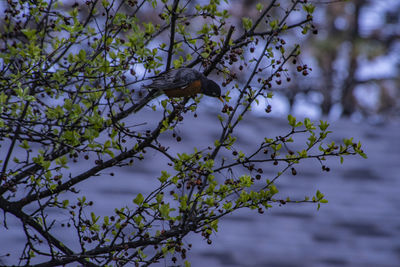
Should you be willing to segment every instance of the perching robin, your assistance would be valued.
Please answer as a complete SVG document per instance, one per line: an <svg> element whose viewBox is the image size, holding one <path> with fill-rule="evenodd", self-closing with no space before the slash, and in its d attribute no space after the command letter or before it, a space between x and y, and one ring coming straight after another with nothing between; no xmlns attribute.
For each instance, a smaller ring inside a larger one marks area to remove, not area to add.
<svg viewBox="0 0 400 267"><path fill-rule="evenodd" d="M205 76L200 72L191 68L182 68L178 69L172 69L152 79L152 83L143 87L151 89L148 95L141 101L140 106L135 110L139 110L151 100L164 93L170 98L177 97L183 97L194 96L200 93L213 97L217 97L223 102L224 102L221 96L221 89L219 85Z"/></svg>

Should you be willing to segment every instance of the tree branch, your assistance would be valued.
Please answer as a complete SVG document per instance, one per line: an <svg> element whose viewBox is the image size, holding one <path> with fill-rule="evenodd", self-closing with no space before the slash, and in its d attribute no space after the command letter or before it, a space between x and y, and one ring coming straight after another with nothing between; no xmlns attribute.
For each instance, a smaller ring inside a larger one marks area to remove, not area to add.
<svg viewBox="0 0 400 267"><path fill-rule="evenodd" d="M0 175L0 179L2 179L5 175L9 160L14 149L14 147L19 135L22 123L22 121L26 115L28 108L30 104L30 101L26 101L25 104L24 108L18 120L17 127L15 130L15 134L14 135L11 143L4 161L3 167Z"/></svg>
<svg viewBox="0 0 400 267"><path fill-rule="evenodd" d="M128 158L130 158L141 151L146 147L150 146L153 141L158 137L161 132L161 130L164 126L163 121L165 120L161 120L158 125L156 129L151 133L151 135L138 145L138 147L122 153L115 157L94 167L87 171L81 174L58 186L54 189L49 189L41 192L37 194L31 195L21 199L20 201L14 202L21 206L24 206L38 199L41 199L59 193L68 189L72 186L91 177L99 172L104 169L111 167L120 162ZM174 111L166 118L169 125L178 114L178 109L174 109ZM187 98L182 104L184 105L188 100Z"/></svg>
<svg viewBox="0 0 400 267"><path fill-rule="evenodd" d="M165 71L168 71L170 69L173 53L173 49L175 41L175 24L177 19L177 15L176 11L178 7L179 1L180 0L174 0L174 1L171 12L171 25L170 44L168 52L168 56L167 60L166 67Z"/></svg>
<svg viewBox="0 0 400 267"><path fill-rule="evenodd" d="M21 220L22 224L31 226L34 229L50 243L56 247L61 251L67 255L74 255L74 252L48 232L44 229L43 229L41 225L33 219L33 218L22 211L22 207L17 203L12 203L7 201L0 197L0 208L4 211L12 214ZM85 266L97 266L82 258L77 260Z"/></svg>

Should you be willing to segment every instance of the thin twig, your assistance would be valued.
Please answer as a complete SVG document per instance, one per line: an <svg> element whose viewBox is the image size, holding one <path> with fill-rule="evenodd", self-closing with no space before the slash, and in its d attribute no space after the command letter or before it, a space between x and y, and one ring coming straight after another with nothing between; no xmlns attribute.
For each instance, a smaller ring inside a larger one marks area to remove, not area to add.
<svg viewBox="0 0 400 267"><path fill-rule="evenodd" d="M175 25L177 18L177 13L176 13L178 6L179 0L174 0L174 1L171 12L171 25L170 43L168 52L168 56L165 70L168 71L170 68L172 59L174 43L175 43Z"/></svg>

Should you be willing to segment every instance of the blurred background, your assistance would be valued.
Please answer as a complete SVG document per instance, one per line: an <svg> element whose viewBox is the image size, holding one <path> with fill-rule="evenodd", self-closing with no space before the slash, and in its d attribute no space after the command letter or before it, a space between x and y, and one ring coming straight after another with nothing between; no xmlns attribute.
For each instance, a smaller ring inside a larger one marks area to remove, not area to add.
<svg viewBox="0 0 400 267"><path fill-rule="evenodd" d="M358 123L367 118L371 123L382 122L400 116L400 77L399 73L400 67L400 1L396 0L381 1L377 0L356 0L352 1L309 1L317 7L314 16L315 34L291 36L286 37L302 43L302 63L313 69L306 77L294 69L292 81L276 89L276 101L284 105L278 110L300 115L318 117L323 116L335 119L342 117L349 117ZM248 8L237 9L246 14L235 14L249 16L255 10ZM232 1L247 6L254 6L255 1Z"/></svg>
<svg viewBox="0 0 400 267"><path fill-rule="evenodd" d="M272 107L272 113L265 114L265 102L253 107L252 113L238 130L238 147L254 147L263 137L279 135L288 129L286 118L287 114L315 119L329 119L333 133L330 139L339 143L343 137L352 137L361 141L369 158L350 157L341 165L338 160L329 161L330 173L322 173L319 163L313 161L305 162L299 167L297 176L285 175L278 180L279 195L302 198L306 195L312 195L318 189L324 193L329 201L318 212L315 205L309 204L277 206L263 214L247 210L241 211L222 220L219 232L212 238L213 242L211 246L199 237L192 235L185 241L194 245L188 254L193 266L400 266L400 50L400 0L365 0L343 1L316 0L311 2L317 7L315 15L316 35L286 36L300 43L302 48L301 62L313 70L305 76L293 68L291 82L272 89L276 95L269 103ZM131 203L133 193L150 191L155 182L148 181L159 175L159 170L154 168L154 163L163 168L165 161L154 153L148 161L111 179L105 174L88 181L77 189L87 192L88 198L95 200L95 211L102 215L125 203ZM185 118L185 124L177 130L184 141L178 145L171 138L165 137L162 141L178 150L191 150L194 141L197 145L213 143L219 126L213 127L208 121L215 119L221 109L211 100L203 98L196 121ZM11 247L18 251L24 239L19 227L9 216L9 231L1 232L0 257ZM232 23L239 23L243 16L252 17L256 0L234 0L225 6L233 13ZM150 121L151 116L161 115L143 110L136 122ZM171 261L167 259L158 266L171 266ZM190 136L197 136L196 141Z"/></svg>

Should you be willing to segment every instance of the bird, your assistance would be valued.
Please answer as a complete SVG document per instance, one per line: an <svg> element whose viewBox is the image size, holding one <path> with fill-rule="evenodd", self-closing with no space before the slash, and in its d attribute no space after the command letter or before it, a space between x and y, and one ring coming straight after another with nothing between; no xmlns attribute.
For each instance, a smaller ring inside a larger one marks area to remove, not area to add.
<svg viewBox="0 0 400 267"><path fill-rule="evenodd" d="M138 111L150 101L155 98L163 94L167 95L169 98L180 97L187 97L194 96L200 93L209 96L218 98L221 102L225 102L221 96L221 88L217 83L209 79L203 73L191 68L181 68L177 69L171 69L153 78L151 84L142 86L150 90L149 94L137 104L138 106L134 109Z"/></svg>

